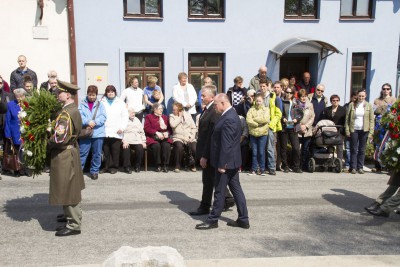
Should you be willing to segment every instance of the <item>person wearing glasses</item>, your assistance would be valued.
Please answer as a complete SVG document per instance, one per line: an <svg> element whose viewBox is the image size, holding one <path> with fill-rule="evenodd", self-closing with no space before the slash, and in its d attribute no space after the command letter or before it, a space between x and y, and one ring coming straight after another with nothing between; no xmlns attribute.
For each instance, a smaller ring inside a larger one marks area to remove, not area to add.
<svg viewBox="0 0 400 267"><path fill-rule="evenodd" d="M292 148L293 170L297 173L302 173L300 166L300 146L299 142L298 133L301 129L300 121L302 120L303 116L303 110L297 106L297 102L294 96L294 88L287 88L285 92L285 97L283 101L282 122L282 130L279 136L278 140L277 149L279 146L281 153L280 155L282 163L282 168L285 173L289 173L289 168L287 160L287 145L289 140Z"/></svg>
<svg viewBox="0 0 400 267"><path fill-rule="evenodd" d="M375 147L379 147L380 144L385 134L385 129L381 125L380 121L383 115L390 110L390 108L396 100L396 98L392 96L392 86L388 83L382 84L382 86L379 98L375 99L373 105L375 117L374 140ZM372 169L373 172L381 172L382 168L379 162L375 159L375 168Z"/></svg>
<svg viewBox="0 0 400 267"><path fill-rule="evenodd" d="M256 92L254 89L249 89L247 92L247 97L238 105L237 110L238 115L243 116L245 119L249 110L252 106L254 101L254 99Z"/></svg>
<svg viewBox="0 0 400 267"><path fill-rule="evenodd" d="M337 125L343 126L340 130L342 139L343 140L345 139L344 134L344 130L346 115L346 109L342 106L340 106L340 97L335 94L330 97L331 106L326 108L323 112L322 117L322 119L324 119L332 121ZM342 161L343 159L343 144L341 145L337 145L336 148L337 157Z"/></svg>
<svg viewBox="0 0 400 267"><path fill-rule="evenodd" d="M316 87L315 93L312 93L308 95L309 99L313 106L315 115L313 125L311 126L315 127L318 122L322 119L322 114L324 110L327 106L328 105L328 101L326 97L324 96L325 86L322 84L318 84Z"/></svg>
<svg viewBox="0 0 400 267"><path fill-rule="evenodd" d="M372 139L374 131L374 113L373 106L365 100L367 95L365 89L357 91L357 101L350 104L347 111L345 125L346 136L350 138L350 152L351 156L350 167L349 171L353 174L357 173L362 174L364 173L363 169L365 157L365 153L367 141L368 138Z"/></svg>

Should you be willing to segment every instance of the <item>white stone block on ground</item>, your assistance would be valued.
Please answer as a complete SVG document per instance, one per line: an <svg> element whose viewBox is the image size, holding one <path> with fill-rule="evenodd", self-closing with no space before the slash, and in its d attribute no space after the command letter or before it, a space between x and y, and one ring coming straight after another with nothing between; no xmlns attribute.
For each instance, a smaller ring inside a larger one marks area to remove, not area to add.
<svg viewBox="0 0 400 267"><path fill-rule="evenodd" d="M185 267L184 259L183 258L176 249L166 246L156 247L150 246L142 248L134 248L127 246L123 246L114 252L103 262L102 266L105 267Z"/></svg>

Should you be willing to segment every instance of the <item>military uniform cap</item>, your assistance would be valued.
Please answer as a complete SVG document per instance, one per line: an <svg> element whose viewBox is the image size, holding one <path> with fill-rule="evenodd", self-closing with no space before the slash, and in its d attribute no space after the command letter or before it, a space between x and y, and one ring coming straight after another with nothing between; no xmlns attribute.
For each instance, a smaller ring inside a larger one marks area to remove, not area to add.
<svg viewBox="0 0 400 267"><path fill-rule="evenodd" d="M72 94L77 94L77 92L80 88L76 85L63 81L57 79L57 84L59 92L68 92Z"/></svg>

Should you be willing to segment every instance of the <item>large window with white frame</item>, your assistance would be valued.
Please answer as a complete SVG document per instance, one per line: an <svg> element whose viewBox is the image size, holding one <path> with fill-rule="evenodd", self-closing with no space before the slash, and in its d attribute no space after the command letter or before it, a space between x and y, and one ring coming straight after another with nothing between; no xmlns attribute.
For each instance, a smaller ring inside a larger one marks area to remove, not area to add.
<svg viewBox="0 0 400 267"><path fill-rule="evenodd" d="M343 18L372 18L373 16L373 11L372 13L373 5L373 0L341 0L340 3L341 4L340 9L340 17Z"/></svg>
<svg viewBox="0 0 400 267"><path fill-rule="evenodd" d="M208 53L190 53L189 56L189 81L195 88L197 92L200 90L203 85L204 78L209 77L212 79L214 84L217 88L217 92L223 92L223 81L224 59L224 54Z"/></svg>
<svg viewBox="0 0 400 267"><path fill-rule="evenodd" d="M318 19L319 0L285 0L285 19Z"/></svg>
<svg viewBox="0 0 400 267"><path fill-rule="evenodd" d="M162 0L123 0L124 8L124 16L126 17L139 18L162 18Z"/></svg>
<svg viewBox="0 0 400 267"><path fill-rule="evenodd" d="M126 87L129 87L128 80L129 82L130 77L134 77L138 78L139 83L139 87L143 89L147 86L147 77L154 76L158 78L157 86L158 85L163 89L163 66L164 58L163 54L159 53L125 53L125 77Z"/></svg>

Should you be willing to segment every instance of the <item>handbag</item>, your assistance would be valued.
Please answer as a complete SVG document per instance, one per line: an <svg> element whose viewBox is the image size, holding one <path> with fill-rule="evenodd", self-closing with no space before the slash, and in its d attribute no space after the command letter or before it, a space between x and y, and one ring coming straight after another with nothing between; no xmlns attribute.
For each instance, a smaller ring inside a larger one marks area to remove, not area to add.
<svg viewBox="0 0 400 267"><path fill-rule="evenodd" d="M5 147L3 153L3 157L2 168L5 170L18 171L22 169L21 163L20 163L18 155L18 152L14 146L14 145L11 139L10 139L6 141Z"/></svg>
<svg viewBox="0 0 400 267"><path fill-rule="evenodd" d="M93 135L93 128L92 128L88 126L86 128L82 128L79 134L78 139L80 139L91 138ZM97 101L97 105L93 116L92 119L93 120L95 119L97 112L98 109L100 105L100 103L101 102Z"/></svg>

